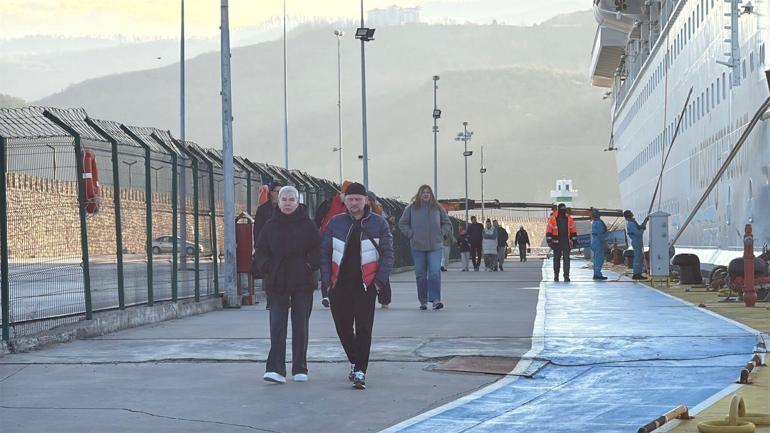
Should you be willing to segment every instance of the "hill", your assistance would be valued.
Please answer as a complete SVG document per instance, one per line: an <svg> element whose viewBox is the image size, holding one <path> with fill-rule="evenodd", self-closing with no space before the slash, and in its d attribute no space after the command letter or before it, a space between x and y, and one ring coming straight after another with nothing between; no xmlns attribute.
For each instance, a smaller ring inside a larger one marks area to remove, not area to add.
<svg viewBox="0 0 770 433"><path fill-rule="evenodd" d="M602 92L588 85L586 74L596 24L589 12L561 16L537 26L523 27L500 25L412 25L377 29L376 40L367 45L367 81L371 186L382 194L407 196L421 183L432 182L432 75L440 74L439 104L445 115L440 121L440 195L457 197L463 193L461 147L452 139L467 120L475 131L470 186L472 196L479 196L478 147L484 143L487 161L486 196L509 200L547 200L556 177L570 176L582 191L581 198L599 206L617 203L616 175L611 154L603 152L609 132L608 107L601 100ZM291 165L325 177L337 179L337 156L331 150L337 142L336 38L329 27L293 35L289 39L289 132ZM283 110L281 41L274 41L233 49L234 146L237 153L262 161L283 163ZM127 123L156 126L177 132L178 116L177 66L173 66L88 80L42 100L40 105L82 106L93 116L118 119ZM187 63L188 138L210 146L220 146L221 139L218 53L198 56ZM342 42L343 118L346 177L359 177L361 145L360 96L360 43L347 35ZM606 170L606 179L598 182L585 174L594 169Z"/></svg>

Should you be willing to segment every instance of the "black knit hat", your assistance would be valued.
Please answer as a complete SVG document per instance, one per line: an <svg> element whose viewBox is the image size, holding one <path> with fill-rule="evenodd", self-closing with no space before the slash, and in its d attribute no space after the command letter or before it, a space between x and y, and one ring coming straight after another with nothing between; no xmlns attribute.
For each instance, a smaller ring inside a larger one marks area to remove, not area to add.
<svg viewBox="0 0 770 433"><path fill-rule="evenodd" d="M345 193L347 195L359 195L368 196L366 188L361 184L356 182L350 184L346 190Z"/></svg>
<svg viewBox="0 0 770 433"><path fill-rule="evenodd" d="M274 180L269 183L269 187L270 191L272 191L277 187L282 187L284 186L281 182L277 180Z"/></svg>

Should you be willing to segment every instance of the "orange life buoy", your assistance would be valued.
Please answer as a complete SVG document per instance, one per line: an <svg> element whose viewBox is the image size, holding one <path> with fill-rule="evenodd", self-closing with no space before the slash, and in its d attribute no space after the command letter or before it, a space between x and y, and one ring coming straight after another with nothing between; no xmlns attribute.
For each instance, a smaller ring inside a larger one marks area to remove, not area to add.
<svg viewBox="0 0 770 433"><path fill-rule="evenodd" d="M83 167L83 173L82 177L85 184L85 198L86 212L93 215L99 211L101 200L101 192L99 182L98 170L95 155L93 151L89 149L83 149L81 152Z"/></svg>

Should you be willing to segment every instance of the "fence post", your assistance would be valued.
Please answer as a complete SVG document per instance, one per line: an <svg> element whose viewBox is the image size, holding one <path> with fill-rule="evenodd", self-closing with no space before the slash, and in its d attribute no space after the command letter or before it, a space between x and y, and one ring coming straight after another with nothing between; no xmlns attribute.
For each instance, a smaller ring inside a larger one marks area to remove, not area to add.
<svg viewBox="0 0 770 433"><path fill-rule="evenodd" d="M146 218L146 243L147 265L147 306L154 306L153 268L152 235L152 191L151 184L152 180L151 173L151 151L149 145L144 142L140 137L135 134L125 125L120 125L121 129L144 148L145 152L145 184Z"/></svg>
<svg viewBox="0 0 770 433"><path fill-rule="evenodd" d="M9 305L10 301L9 286L9 266L7 214L8 210L7 201L7 186L6 182L7 166L7 139L0 137L0 263L0 271L2 280L0 292L0 299L2 303L2 310L0 314L2 317L2 341L9 341L10 337L10 310Z"/></svg>
<svg viewBox="0 0 770 433"><path fill-rule="evenodd" d="M179 254L178 235L178 168L177 166L178 162L177 153L153 132L151 135L154 140L170 154L172 161L172 198L171 202L172 210L172 255L171 286L172 302L178 302L178 258ZM183 247L186 249L186 245Z"/></svg>
<svg viewBox="0 0 770 433"><path fill-rule="evenodd" d="M193 198L194 200L193 205L194 219L193 217L194 229L195 252L194 259L195 265L194 269L195 277L195 300L197 303L200 299L200 232L199 219L199 187L198 176L199 166L198 159L193 157L192 160L193 164L192 168L193 172Z"/></svg>
<svg viewBox="0 0 770 433"><path fill-rule="evenodd" d="M116 251L117 267L118 291L119 309L124 310L125 306L124 270L123 255L122 218L120 187L119 164L118 158L119 150L117 140L101 128L89 118L84 119L87 124L111 143L112 155L113 182L114 188L115 226Z"/></svg>
<svg viewBox="0 0 770 433"><path fill-rule="evenodd" d="M84 295L86 320L92 320L93 316L90 274L90 265L86 211L86 200L85 183L83 180L83 164L81 135L71 128L52 113L47 110L42 114L63 129L74 138L74 144L76 167L76 173L78 188L78 195L81 247L83 266Z"/></svg>
<svg viewBox="0 0 770 433"><path fill-rule="evenodd" d="M253 215L252 212L252 176L251 172L248 168L244 166L243 168L246 169L247 177L247 210L246 210L249 215Z"/></svg>
<svg viewBox="0 0 770 433"><path fill-rule="evenodd" d="M209 181L209 187L210 191L209 196L209 205L211 213L211 231L213 263L214 279L214 292L217 296L219 293L219 272L218 265L219 263L217 238L216 221L215 183L214 182L214 165L213 161L209 161L209 168L210 172Z"/></svg>

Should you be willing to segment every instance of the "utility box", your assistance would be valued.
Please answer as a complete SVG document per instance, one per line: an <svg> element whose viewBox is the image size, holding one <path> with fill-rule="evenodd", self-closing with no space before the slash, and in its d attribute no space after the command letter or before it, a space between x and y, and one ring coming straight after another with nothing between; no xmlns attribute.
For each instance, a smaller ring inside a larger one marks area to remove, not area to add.
<svg viewBox="0 0 770 433"><path fill-rule="evenodd" d="M649 215L648 227L649 233L649 257L650 275L653 277L669 277L670 273L669 238L668 225L670 214L660 211Z"/></svg>

